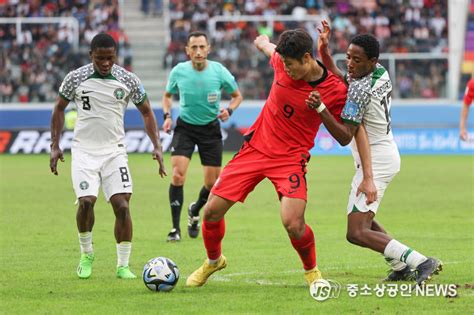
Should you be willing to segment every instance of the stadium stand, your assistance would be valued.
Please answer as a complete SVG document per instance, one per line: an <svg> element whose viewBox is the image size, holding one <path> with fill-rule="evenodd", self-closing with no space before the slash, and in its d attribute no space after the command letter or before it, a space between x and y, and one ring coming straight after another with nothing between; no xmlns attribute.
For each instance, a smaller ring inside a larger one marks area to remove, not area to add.
<svg viewBox="0 0 474 315"><path fill-rule="evenodd" d="M131 57L126 35L119 27L119 19L118 0L25 1L8 1L2 0L0 4L0 16L8 18L28 18L75 17L79 22L79 49L73 49L73 34L70 23L65 22L41 24L30 22L26 19L21 21L21 34L17 34L17 30L15 22L0 24L0 45L1 49L0 68L0 87L1 103L18 102L22 103L51 101L55 99L60 84L65 75L71 70L89 62L88 50L90 42L94 35L100 32L107 32L114 37L119 44L119 63L129 69L131 68Z"/></svg>
<svg viewBox="0 0 474 315"><path fill-rule="evenodd" d="M447 52L447 1L417 0L363 0L340 1L336 0L307 0L279 1L275 0L263 1L250 0L226 1L170 0L170 28L172 36L164 61L164 67L170 68L182 61L187 60L184 50L187 32L198 30L208 31L210 18L217 16L239 16L246 15L259 16L292 15L296 20L283 22L277 21L271 26L264 22L218 22L215 27L215 32L211 34L213 50L209 58L222 62L237 78L245 99L264 99L271 85L271 80L262 80L262 78L271 78L271 71L261 55L257 53L252 44L253 39L259 34L268 34L275 43L278 37L285 29L299 27L306 28L317 41L316 23L297 19L314 16L329 19L333 27L332 53L344 53L351 38L358 33L374 33L381 42L383 53L428 53ZM447 64L446 60L402 60L396 62L397 74L398 98L429 98L446 97L446 78Z"/></svg>
<svg viewBox="0 0 474 315"><path fill-rule="evenodd" d="M316 28L320 19L325 18L330 21L333 29L332 52L343 54L353 34L367 32L375 34L379 38L384 53L425 53L429 54L447 52L447 0L287 0L233 0L169 0L169 8L164 8L169 19L170 40L163 59L163 68L168 70L179 62L187 60L184 49L187 34L194 30L209 31L211 18L219 16L230 17L249 16L270 18L279 15L294 16L294 21L277 21L271 23L241 20L236 22L217 22L211 35L213 49L210 58L222 62L236 77L245 99L265 99L271 84L272 71L261 54L257 53L251 41L259 34L268 34L274 42L286 28L305 27L317 41ZM50 102L56 97L59 84L68 71L88 62L88 46L91 39L97 32L107 31L119 42L119 63L131 70L132 52L127 37L119 24L119 0L22 1L18 0L0 0L0 17L74 17L78 19L80 28L79 49L72 49L72 34L70 26L66 23L37 24L22 22L21 34L16 34L15 22L0 25L0 99L1 103L16 102ZM447 59L396 59L393 78L396 85L395 96L399 98L442 98L447 96L446 87ZM146 85L150 92L162 93L162 86ZM155 2L153 7L161 8L160 0ZM381 63L387 66L389 61L382 58ZM469 57L471 53L466 53L466 61ZM312 17L313 21L303 20Z"/></svg>
<svg viewBox="0 0 474 315"><path fill-rule="evenodd" d="M467 24L466 27L465 43L464 52L464 57L462 66L461 81L460 85L461 89L459 92L458 98L462 98L464 93L464 89L467 83L472 76L474 76L474 0L470 0Z"/></svg>

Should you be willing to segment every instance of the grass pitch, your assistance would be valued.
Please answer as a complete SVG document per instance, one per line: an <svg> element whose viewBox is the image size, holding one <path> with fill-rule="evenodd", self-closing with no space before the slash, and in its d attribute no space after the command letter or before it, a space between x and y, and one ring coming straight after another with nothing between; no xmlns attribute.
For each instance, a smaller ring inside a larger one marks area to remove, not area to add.
<svg viewBox="0 0 474 315"><path fill-rule="evenodd" d="M195 241L186 236L186 209L182 212L181 225L184 234L181 243L171 244L165 242L171 223L168 201L169 178L163 180L157 175L158 167L149 155L130 155L129 163L134 181L134 193L131 203L134 233L131 267L138 275L147 260L157 256L167 256L178 264L182 275L177 286L171 293L155 293L148 290L140 280L122 281L115 278L116 253L113 232L114 215L110 205L100 196L96 205L96 218L93 237L96 256L92 277L87 280L79 280L74 272L80 256L75 219L75 200L70 177L70 155L59 166L60 177L56 177L49 173L49 156L3 155L0 159L0 314L123 314L169 314L282 313L333 314L337 313L378 314L442 313L465 314L472 312L474 301L474 269L472 264L474 249L474 210L473 206L474 164L473 156L402 156L402 170L387 190L377 218L395 238L427 255L438 256L444 263L444 271L430 283L459 285L457 298L412 296L404 297L349 296L345 286L349 284L366 284L373 289L386 274L387 267L380 254L348 244L345 239L347 198L353 173L352 157L313 157L308 167L308 202L306 218L317 236L317 260L325 278L336 280L344 286L338 298L319 303L311 297L303 279L301 264L280 222L278 201L272 185L267 180L261 183L243 204L237 204L226 216L227 231L223 244L223 252L228 259L228 268L216 273L203 288L186 288L184 284L187 276L204 261L205 255L201 234ZM202 169L196 154L190 167L185 188L185 207L196 198L202 185ZM165 155L165 161L170 174L170 155ZM232 154L225 154L225 162L231 158Z"/></svg>

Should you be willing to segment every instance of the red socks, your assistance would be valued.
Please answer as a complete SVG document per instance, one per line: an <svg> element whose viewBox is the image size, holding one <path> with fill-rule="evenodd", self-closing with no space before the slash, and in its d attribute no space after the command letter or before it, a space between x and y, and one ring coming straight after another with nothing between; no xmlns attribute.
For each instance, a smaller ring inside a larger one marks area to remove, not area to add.
<svg viewBox="0 0 474 315"><path fill-rule="evenodd" d="M300 257L303 263L305 270L309 270L313 269L316 265L316 255L315 240L313 232L310 226L306 224L305 232L303 236L298 240L290 238L292 244L295 249Z"/></svg>
<svg viewBox="0 0 474 315"><path fill-rule="evenodd" d="M218 259L221 255L221 242L224 236L225 232L225 222L223 218L219 221L215 222L203 220L202 231L203 238L207 253L207 257L212 260Z"/></svg>

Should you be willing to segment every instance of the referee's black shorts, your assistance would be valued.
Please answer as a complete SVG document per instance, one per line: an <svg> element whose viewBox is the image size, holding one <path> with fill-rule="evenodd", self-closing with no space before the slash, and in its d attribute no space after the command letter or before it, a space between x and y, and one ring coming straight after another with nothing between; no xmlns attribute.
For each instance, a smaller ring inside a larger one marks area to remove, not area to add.
<svg viewBox="0 0 474 315"><path fill-rule="evenodd" d="M193 125L185 122L178 117L171 144L170 149L172 156L185 156L191 159L196 144L198 146L198 150L200 157L202 166L222 166L222 156L223 148L222 137L219 120L217 119L206 125Z"/></svg>

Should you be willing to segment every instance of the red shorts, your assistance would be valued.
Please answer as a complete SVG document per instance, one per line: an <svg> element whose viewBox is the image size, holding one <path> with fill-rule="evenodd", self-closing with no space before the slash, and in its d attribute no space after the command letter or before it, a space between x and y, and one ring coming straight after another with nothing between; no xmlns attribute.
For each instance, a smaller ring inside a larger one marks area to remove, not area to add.
<svg viewBox="0 0 474 315"><path fill-rule="evenodd" d="M297 156L291 156L283 158L272 158L267 156L256 150L247 143L246 142L236 155L224 168L218 179L211 190L212 193L228 200L244 202L247 196L263 179L268 178L273 184L280 198L283 196L293 198L307 200L306 165L309 159L309 155Z"/></svg>

